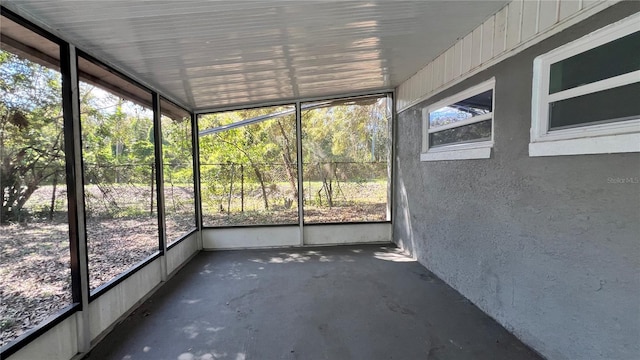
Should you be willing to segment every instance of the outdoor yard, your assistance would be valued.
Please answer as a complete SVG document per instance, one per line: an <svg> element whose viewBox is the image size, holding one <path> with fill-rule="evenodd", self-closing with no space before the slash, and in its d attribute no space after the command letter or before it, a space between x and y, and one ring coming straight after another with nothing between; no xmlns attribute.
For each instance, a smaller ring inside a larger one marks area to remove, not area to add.
<svg viewBox="0 0 640 360"><path fill-rule="evenodd" d="M215 226L256 225L283 224L298 224L297 198L285 182L269 183L267 193L269 209L265 210L262 192L257 184L246 184L242 190L237 187L233 189L219 187L215 193L205 190L208 184L203 183L203 226ZM304 223L327 223L346 222L383 221L387 220L387 180L381 180L341 182L333 182L331 200L332 206L328 204L326 188L321 181L305 181L303 185L304 189Z"/></svg>
<svg viewBox="0 0 640 360"><path fill-rule="evenodd" d="M0 227L0 284L2 345L7 343L71 303L71 277L69 255L66 188L58 185L54 198L51 185L37 189L26 205L27 214L21 221ZM90 289L94 290L157 251L158 241L157 214L155 210L155 194L150 187L127 184L108 185L88 185L85 189ZM244 194L221 192L215 197L203 199L203 220L205 226L260 225L269 224L298 224L297 198L286 204L292 196L286 183L271 184L268 192L269 210L264 210L264 200L258 185L248 183ZM344 182L333 185L333 206L329 207L320 181L304 182L305 194L305 219L306 223L369 221L386 221L386 181ZM192 197L188 186L167 186L165 193L167 209L167 238L170 243L195 227L195 220Z"/></svg>
<svg viewBox="0 0 640 360"><path fill-rule="evenodd" d="M63 186L56 189L55 211L51 213L47 205L52 201L52 186L42 186L29 200L27 207L31 215L20 223L14 223L0 227L0 295L2 299L0 306L0 325L2 332L1 343L4 345L53 314L71 303L71 282L68 227L66 215L66 191ZM157 212L133 211L133 204L142 200L139 195L144 195L145 200L150 200L149 192L135 190L127 192L121 188L117 193L129 203L128 210L135 215L110 216L100 210L104 205L96 188L89 186L91 196L87 196L87 207L93 209L94 216L87 216L87 230L90 286L93 290L157 251L158 239ZM195 227L195 218L192 214L178 213L166 219L168 236L182 234Z"/></svg>

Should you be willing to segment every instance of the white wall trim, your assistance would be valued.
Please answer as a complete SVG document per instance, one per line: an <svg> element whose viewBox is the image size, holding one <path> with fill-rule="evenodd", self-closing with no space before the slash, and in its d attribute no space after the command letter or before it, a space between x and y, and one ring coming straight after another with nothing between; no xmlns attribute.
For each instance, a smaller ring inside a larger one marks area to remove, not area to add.
<svg viewBox="0 0 640 360"><path fill-rule="evenodd" d="M396 92L397 112L402 112L423 101L506 59L511 57L536 44L568 28L617 3L622 0L608 0L594 2L585 7L586 3L571 9L572 13L563 15L561 20L558 14L541 14L537 6L536 19L537 33L525 39L522 33L522 29L524 13L522 0L514 0L506 6L507 22L488 21L496 26L503 26L494 32L504 31L507 35L506 50L500 53L494 52L493 57L470 69L459 76L444 83L438 83L430 78L442 72L445 67L445 54L448 49L425 66L430 71L419 71L397 88ZM553 16L552 20L545 20L545 24L550 24L548 28L539 27L541 16ZM468 35L461 38L458 42L471 41ZM554 1L558 2L562 0L525 0L529 1ZM469 34L482 29L482 24ZM472 58L479 57L480 54L471 53ZM471 47L481 52L482 47ZM556 12L560 11L560 7L556 6ZM423 82L427 86L417 86ZM509 22L512 16L517 18ZM462 56L465 56L465 51L461 51ZM503 10L501 9L494 17Z"/></svg>
<svg viewBox="0 0 640 360"><path fill-rule="evenodd" d="M427 130L429 134L438 132L450 129L464 126L492 119L494 113L488 113L481 115L477 116L453 123L448 124L439 126L434 128L435 127L431 127Z"/></svg>
<svg viewBox="0 0 640 360"><path fill-rule="evenodd" d="M453 150L436 152L432 152L424 153L420 154L420 161L433 161L454 160L477 159L486 159L490 158L492 149L493 143L491 143L486 145L479 147L467 149Z"/></svg>
<svg viewBox="0 0 640 360"><path fill-rule="evenodd" d="M542 156L588 154L630 152L639 151L637 136L621 136L640 133L640 116L636 116L606 123L584 124L570 128L560 129L549 129L549 107L551 103L630 84L640 82L640 70L624 74L549 94L550 82L550 69L553 64L636 32L640 31L640 14L635 14L597 30L578 39L561 46L537 57L533 64L532 101L531 106L530 156Z"/></svg>
<svg viewBox="0 0 640 360"><path fill-rule="evenodd" d="M422 161L459 160L468 159L483 159L490 158L492 148L494 143L495 121L494 117L495 105L495 77L471 87L426 107L422 111L422 148L420 159ZM430 124L430 113L435 110L452 105L456 103L485 92L489 90L492 90L492 112L467 119L454 123L432 128ZM441 131L455 128L480 122L487 120L491 120L491 139L487 141L480 141L461 143L448 144L436 147L430 147L429 142L429 135Z"/></svg>
<svg viewBox="0 0 640 360"><path fill-rule="evenodd" d="M572 139L560 141L529 143L529 155L532 157L588 154L619 153L640 152L640 132L633 134L627 134L585 138Z"/></svg>
<svg viewBox="0 0 640 360"><path fill-rule="evenodd" d="M620 75L584 85L554 93L547 96L548 102L555 102L596 92L612 88L626 85L638 82L640 78L640 70L638 70L633 72Z"/></svg>

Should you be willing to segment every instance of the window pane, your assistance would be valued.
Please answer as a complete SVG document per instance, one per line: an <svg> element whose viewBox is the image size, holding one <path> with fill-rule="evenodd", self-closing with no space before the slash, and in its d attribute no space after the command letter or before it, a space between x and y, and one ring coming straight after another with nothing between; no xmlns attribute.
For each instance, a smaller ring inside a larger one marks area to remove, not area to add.
<svg viewBox="0 0 640 360"><path fill-rule="evenodd" d="M233 111L199 116L200 146L200 164L203 214L203 225L208 226L298 224L297 192L296 127L294 106L284 106ZM247 120L250 124L224 130L217 129L221 126L236 123Z"/></svg>
<svg viewBox="0 0 640 360"><path fill-rule="evenodd" d="M0 189L2 198L0 212L0 347L10 343L21 334L39 325L42 321L72 303L67 192L66 188L61 77L58 60L60 51L58 45L26 29L6 18L0 17L1 42L0 51Z"/></svg>
<svg viewBox="0 0 640 360"><path fill-rule="evenodd" d="M451 105L429 112L429 127L434 128L466 120L475 116L491 113L492 111L492 104L493 90L489 90L482 93Z"/></svg>
<svg viewBox="0 0 640 360"><path fill-rule="evenodd" d="M442 145L471 142L491 140L492 120L487 120L476 123L445 130L429 134L429 147L436 147Z"/></svg>
<svg viewBox="0 0 640 360"><path fill-rule="evenodd" d="M161 104L161 124L163 143L163 164L166 234L167 245L174 242L196 227L195 218L195 209L192 146L192 135L191 118L189 113L162 99Z"/></svg>
<svg viewBox="0 0 640 360"><path fill-rule="evenodd" d="M151 94L110 73L106 69L83 58L79 58L80 74L80 100L84 173L84 192L85 200L90 289L94 290L149 256L158 250L158 230L155 177L153 127L153 112L148 106L151 102ZM126 84L126 90L119 87Z"/></svg>
<svg viewBox="0 0 640 360"><path fill-rule="evenodd" d="M634 71L640 70L640 31L629 35L555 63L550 66L550 79L549 92L550 94L624 74Z"/></svg>
<svg viewBox="0 0 640 360"><path fill-rule="evenodd" d="M383 96L323 104L303 104L302 118L303 148L303 159L304 219L305 223L321 223L379 221L387 220L387 203L390 132L389 111L390 99Z"/></svg>
<svg viewBox="0 0 640 360"><path fill-rule="evenodd" d="M640 103L639 99L640 89L640 82L631 84L573 98L563 100L549 104L549 109L550 129L555 129L599 122L627 120L633 118L640 118Z"/></svg>

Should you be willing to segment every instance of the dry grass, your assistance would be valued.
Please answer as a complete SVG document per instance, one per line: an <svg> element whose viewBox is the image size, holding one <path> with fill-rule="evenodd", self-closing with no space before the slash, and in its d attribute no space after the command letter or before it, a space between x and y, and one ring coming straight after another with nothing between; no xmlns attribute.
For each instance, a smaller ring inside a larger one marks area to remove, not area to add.
<svg viewBox="0 0 640 360"><path fill-rule="evenodd" d="M48 220L51 198L51 188L46 186L37 191L28 204L31 217L18 224L13 224L0 227L0 327L2 331L0 346L5 345L61 309L72 303L69 240L66 213L60 211L66 208L66 196L64 187L58 187L56 194L56 205L53 220ZM132 209L129 205L136 206L131 213L108 215L109 210L100 199L96 186L90 186L91 195L86 199L92 211L87 217L87 230L90 286L92 290L107 282L157 251L158 245L157 215L148 213L149 193L131 186L118 188L115 196L128 201L122 208ZM346 184L334 207L329 208L310 198L305 201L305 221L309 223L331 222L382 221L386 219L386 185L370 183L357 185L353 190ZM212 211L204 216L204 226L279 224L298 224L298 208L295 202L287 209L274 203L270 211L257 210L231 213ZM189 204L189 194L177 187L176 196L170 198L172 206L167 215L167 238L172 241L192 229L195 222L193 214L179 204Z"/></svg>
<svg viewBox="0 0 640 360"><path fill-rule="evenodd" d="M2 257L0 264L0 293L2 300L0 306L2 335L1 344L6 344L23 332L31 328L56 311L71 303L71 279L69 264L68 226L64 224L38 223L32 223L23 225L16 224L2 227L0 238L0 250Z"/></svg>

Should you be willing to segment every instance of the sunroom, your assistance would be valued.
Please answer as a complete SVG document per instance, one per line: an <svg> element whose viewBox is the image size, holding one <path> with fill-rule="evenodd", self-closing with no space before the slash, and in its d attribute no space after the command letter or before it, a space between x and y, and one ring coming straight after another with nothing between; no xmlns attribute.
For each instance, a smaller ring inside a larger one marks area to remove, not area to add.
<svg viewBox="0 0 640 360"><path fill-rule="evenodd" d="M459 1L266 1L244 2L17 1L6 0L0 15L0 186L3 192L0 219L1 359L432 359L636 359L640 352L640 2L569 0Z"/></svg>

